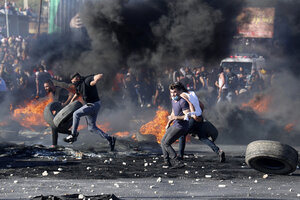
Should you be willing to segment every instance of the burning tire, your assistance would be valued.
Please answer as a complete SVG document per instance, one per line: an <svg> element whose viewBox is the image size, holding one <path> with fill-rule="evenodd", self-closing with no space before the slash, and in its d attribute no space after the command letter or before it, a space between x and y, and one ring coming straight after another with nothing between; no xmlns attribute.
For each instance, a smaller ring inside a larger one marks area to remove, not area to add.
<svg viewBox="0 0 300 200"><path fill-rule="evenodd" d="M82 105L83 104L78 101L74 101L66 106L58 112L55 116L53 120L54 125L57 127L61 127L62 125L63 124L71 119L74 112L82 106Z"/></svg>
<svg viewBox="0 0 300 200"><path fill-rule="evenodd" d="M61 103L57 102L51 102L53 103L49 103L45 108L44 111L43 115L44 113L44 120L49 124L51 128L56 128L56 126L53 121L53 120L55 116L62 108Z"/></svg>
<svg viewBox="0 0 300 200"><path fill-rule="evenodd" d="M288 145L279 143L280 142L275 141L260 140L250 143L247 147L245 160L248 165L249 166L257 170L265 173L274 174L287 174L291 173L295 171L298 163L298 153L295 149Z"/></svg>

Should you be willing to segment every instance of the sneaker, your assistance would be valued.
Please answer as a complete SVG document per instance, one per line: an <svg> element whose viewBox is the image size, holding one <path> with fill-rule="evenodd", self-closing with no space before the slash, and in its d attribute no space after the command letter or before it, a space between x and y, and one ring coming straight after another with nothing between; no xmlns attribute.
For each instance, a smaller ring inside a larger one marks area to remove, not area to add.
<svg viewBox="0 0 300 200"><path fill-rule="evenodd" d="M109 142L109 144L112 152L113 151L114 151L116 141L116 137L112 136Z"/></svg>
<svg viewBox="0 0 300 200"><path fill-rule="evenodd" d="M185 167L184 163L182 161L177 158L174 159L174 163L171 168L172 169L177 169Z"/></svg>
<svg viewBox="0 0 300 200"><path fill-rule="evenodd" d="M170 161L163 161L165 162L159 165L160 166L163 168L167 169L173 166L171 165Z"/></svg>
<svg viewBox="0 0 300 200"><path fill-rule="evenodd" d="M64 137L64 141L71 144L75 142L76 140L77 142L77 138L79 134L77 131L74 135L70 135L65 138Z"/></svg>
<svg viewBox="0 0 300 200"><path fill-rule="evenodd" d="M219 158L219 160L221 163L225 162L226 158L225 157L225 151L224 153L221 149L218 154Z"/></svg>

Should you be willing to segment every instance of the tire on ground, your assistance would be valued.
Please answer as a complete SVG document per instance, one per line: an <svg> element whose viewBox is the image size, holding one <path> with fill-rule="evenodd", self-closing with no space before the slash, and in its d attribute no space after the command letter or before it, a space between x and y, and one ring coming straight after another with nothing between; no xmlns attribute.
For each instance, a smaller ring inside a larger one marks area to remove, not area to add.
<svg viewBox="0 0 300 200"><path fill-rule="evenodd" d="M56 127L60 128L66 122L70 121L74 112L82 106L82 102L81 104L79 101L74 101L66 106L57 113L53 120L53 124L54 123Z"/></svg>
<svg viewBox="0 0 300 200"><path fill-rule="evenodd" d="M45 107L43 115L44 115L44 120L49 124L51 128L56 128L56 126L53 121L53 120L55 116L62 108L61 103L57 102L54 102L50 103Z"/></svg>
<svg viewBox="0 0 300 200"><path fill-rule="evenodd" d="M291 173L295 171L298 163L298 153L295 149L290 146L276 141L263 140L259 140L250 143L247 147L246 151L245 160L248 166L262 172L270 174L287 174Z"/></svg>

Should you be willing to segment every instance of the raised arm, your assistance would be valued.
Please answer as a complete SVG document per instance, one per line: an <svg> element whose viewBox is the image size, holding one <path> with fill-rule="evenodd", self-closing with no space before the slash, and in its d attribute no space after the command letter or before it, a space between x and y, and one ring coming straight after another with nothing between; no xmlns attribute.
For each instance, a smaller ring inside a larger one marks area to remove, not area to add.
<svg viewBox="0 0 300 200"><path fill-rule="evenodd" d="M96 85L97 82L102 78L103 74L96 74L95 76L94 74L93 81L90 82L91 87L92 86Z"/></svg>

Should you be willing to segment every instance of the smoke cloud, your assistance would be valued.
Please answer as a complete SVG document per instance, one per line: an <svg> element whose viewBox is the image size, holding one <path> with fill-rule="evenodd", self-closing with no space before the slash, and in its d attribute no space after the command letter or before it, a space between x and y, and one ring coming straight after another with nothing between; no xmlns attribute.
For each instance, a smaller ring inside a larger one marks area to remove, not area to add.
<svg viewBox="0 0 300 200"><path fill-rule="evenodd" d="M149 67L153 68L158 72L168 66L177 67L186 63L191 64L195 59L197 63L209 63L216 66L220 60L230 54L233 37L236 33L236 18L243 6L251 5L250 1L190 0L176 0L172 1L162 0L130 0L126 1L116 0L104 0L100 1L87 1L80 11L80 16L90 39L81 41L74 40L74 32L70 35L42 35L33 46L31 57L37 60L44 57L49 63L61 62L63 66L62 75L66 77L74 71L78 71L84 75L101 72L106 75L101 89L110 90L113 76L123 67L145 68ZM272 96L271 111L266 115L260 116L251 110L242 110L238 105L226 105L214 108L207 112L207 116L220 130L221 141L247 142L256 139L274 138L291 141L298 137L300 129L298 121L300 115L297 109L299 105L299 76L300 30L300 3L296 0L289 1L256 1L255 6L275 6L276 10L274 33L274 39L267 41L257 41L253 50L267 58L267 65L273 70L279 72L273 78L274 82L266 87L265 95ZM289 123L295 123L294 131L290 133L289 137L285 137L283 127ZM125 112L121 111L115 114L122 114Z"/></svg>

